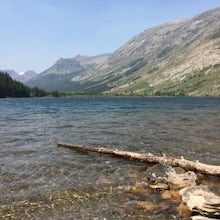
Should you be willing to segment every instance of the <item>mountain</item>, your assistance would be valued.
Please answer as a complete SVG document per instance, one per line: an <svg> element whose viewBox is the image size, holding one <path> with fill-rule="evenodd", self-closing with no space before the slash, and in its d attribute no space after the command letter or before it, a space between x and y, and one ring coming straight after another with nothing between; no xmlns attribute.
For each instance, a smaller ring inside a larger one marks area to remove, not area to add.
<svg viewBox="0 0 220 220"><path fill-rule="evenodd" d="M6 69L8 70L0 70L0 72L7 73L11 76L12 79L17 80L19 77L19 73L18 73L15 71L11 69Z"/></svg>
<svg viewBox="0 0 220 220"><path fill-rule="evenodd" d="M27 71L22 74L22 75L17 72L13 70L1 70L1 72L8 73L12 78L13 79L19 81L23 83L28 83L26 82L30 80L36 76L38 75L33 71Z"/></svg>
<svg viewBox="0 0 220 220"><path fill-rule="evenodd" d="M220 7L198 15L193 18L170 22L151 28L137 35L131 39L112 54L107 54L94 57L81 56L79 55L73 58L65 59L60 59L50 68L29 81L28 85L33 86L37 86L43 89L77 93L77 92L92 93L97 93L151 95L179 95L202 96L209 95L216 96L220 96Z"/></svg>
<svg viewBox="0 0 220 220"><path fill-rule="evenodd" d="M20 74L17 80L23 82L21 83L25 83L33 78L37 76L37 73L33 72L35 71L30 70L25 72L21 75Z"/></svg>
<svg viewBox="0 0 220 220"><path fill-rule="evenodd" d="M55 64L53 65L48 69L43 72L42 75L55 74L66 74L76 72L83 70L83 66L76 60L73 58L63 59L65 58L59 58L61 59L57 60Z"/></svg>
<svg viewBox="0 0 220 220"><path fill-rule="evenodd" d="M52 66L40 74L28 81L27 85L31 87L36 87L43 88L48 91L52 91L56 90L60 92L84 92L81 82L87 80L88 77L93 75L96 70L102 69L101 67L107 60L110 55L108 54L101 54L103 55L91 56L84 56L78 55L73 58L61 58L56 61Z"/></svg>
<svg viewBox="0 0 220 220"><path fill-rule="evenodd" d="M103 54L95 56L85 56L77 55L74 59L77 61L82 65L88 65L97 64L101 64L107 60L110 55L111 54L105 53L107 54Z"/></svg>

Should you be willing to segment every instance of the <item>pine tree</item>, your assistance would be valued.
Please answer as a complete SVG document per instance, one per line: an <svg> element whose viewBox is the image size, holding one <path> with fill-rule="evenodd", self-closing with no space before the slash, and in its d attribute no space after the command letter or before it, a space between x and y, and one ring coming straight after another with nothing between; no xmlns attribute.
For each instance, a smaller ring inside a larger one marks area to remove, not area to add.
<svg viewBox="0 0 220 220"><path fill-rule="evenodd" d="M28 97L32 96L35 97L39 97L46 96L47 94L44 90L38 89L36 86L34 89L30 89L30 88L22 84L22 83L12 79L8 73L6 73L0 72L0 98L11 97Z"/></svg>

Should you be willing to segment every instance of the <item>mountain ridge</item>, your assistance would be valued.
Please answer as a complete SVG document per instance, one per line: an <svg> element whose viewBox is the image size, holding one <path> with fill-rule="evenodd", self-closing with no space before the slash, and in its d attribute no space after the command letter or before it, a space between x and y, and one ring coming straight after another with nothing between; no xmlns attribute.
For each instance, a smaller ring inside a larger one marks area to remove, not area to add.
<svg viewBox="0 0 220 220"><path fill-rule="evenodd" d="M96 58L79 55L75 57L62 60L67 65L63 68L53 66L28 82L28 86L37 86L43 89L74 93L93 93L122 94L129 95L133 94L142 95L209 95L220 96L219 80L220 48L220 7L214 9L200 14L192 18L168 22L146 30L141 33L136 35L114 52L98 58L99 62L95 62ZM53 64L58 66L58 63Z"/></svg>
<svg viewBox="0 0 220 220"><path fill-rule="evenodd" d="M12 69L7 69L5 70L0 70L0 72L8 73L12 78L12 79L22 82L22 83L26 83L30 80L36 76L37 76L37 73L32 70L25 71L23 74L21 74L17 72Z"/></svg>

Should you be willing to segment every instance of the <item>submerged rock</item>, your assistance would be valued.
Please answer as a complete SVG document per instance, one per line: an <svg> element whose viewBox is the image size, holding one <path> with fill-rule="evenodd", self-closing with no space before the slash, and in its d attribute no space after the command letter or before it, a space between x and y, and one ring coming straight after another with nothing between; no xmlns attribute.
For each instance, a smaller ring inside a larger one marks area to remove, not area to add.
<svg viewBox="0 0 220 220"><path fill-rule="evenodd" d="M183 220L187 220L191 219L191 213L189 209L186 204L185 205L182 201L177 208L178 213L179 213Z"/></svg>
<svg viewBox="0 0 220 220"><path fill-rule="evenodd" d="M146 201L142 201L132 200L134 201L130 201L126 203L125 204L126 209L130 210L135 209L137 210L140 209L144 210L144 212L152 212L164 210L169 208L169 205L167 204L156 204L153 202Z"/></svg>
<svg viewBox="0 0 220 220"><path fill-rule="evenodd" d="M114 181L106 177L101 176L97 181L96 179L95 185L100 186L106 186L113 185L116 183Z"/></svg>
<svg viewBox="0 0 220 220"><path fill-rule="evenodd" d="M169 189L169 187L168 183L159 182L155 181L156 182L152 182L148 185L149 187L150 188L154 190L165 190Z"/></svg>
<svg viewBox="0 0 220 220"><path fill-rule="evenodd" d="M161 193L161 198L167 200L169 199L171 202L176 203L180 203L182 200L181 196L178 191L171 190L167 190Z"/></svg>
<svg viewBox="0 0 220 220"><path fill-rule="evenodd" d="M196 216L192 217L193 220L205 219L204 217L208 217L206 219L219 219L220 217L220 197L216 195L210 190L206 187L202 186L194 186L192 187L187 187L180 190L180 194L182 195L182 199L183 201L188 207L193 214L198 215L198 214L202 216L203 217Z"/></svg>

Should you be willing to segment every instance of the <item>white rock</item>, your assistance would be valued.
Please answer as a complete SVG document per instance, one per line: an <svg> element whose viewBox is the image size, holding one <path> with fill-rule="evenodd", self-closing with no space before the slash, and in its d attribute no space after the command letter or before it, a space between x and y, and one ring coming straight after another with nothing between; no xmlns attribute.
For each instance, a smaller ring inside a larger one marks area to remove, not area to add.
<svg viewBox="0 0 220 220"><path fill-rule="evenodd" d="M220 197L215 194L210 190L206 187L202 186L195 186L191 187L186 187L179 191L182 196L183 203L187 204L187 205L192 212L197 213L205 217L209 217L208 219L218 218L219 220L220 214ZM194 220L199 220L200 218L198 218L194 216ZM201 219L202 220L205 218L201 218Z"/></svg>
<svg viewBox="0 0 220 220"><path fill-rule="evenodd" d="M168 177L168 182L180 188L192 186L195 186L196 184L197 176L194 172L190 171L187 172L182 174L180 174L172 175Z"/></svg>

